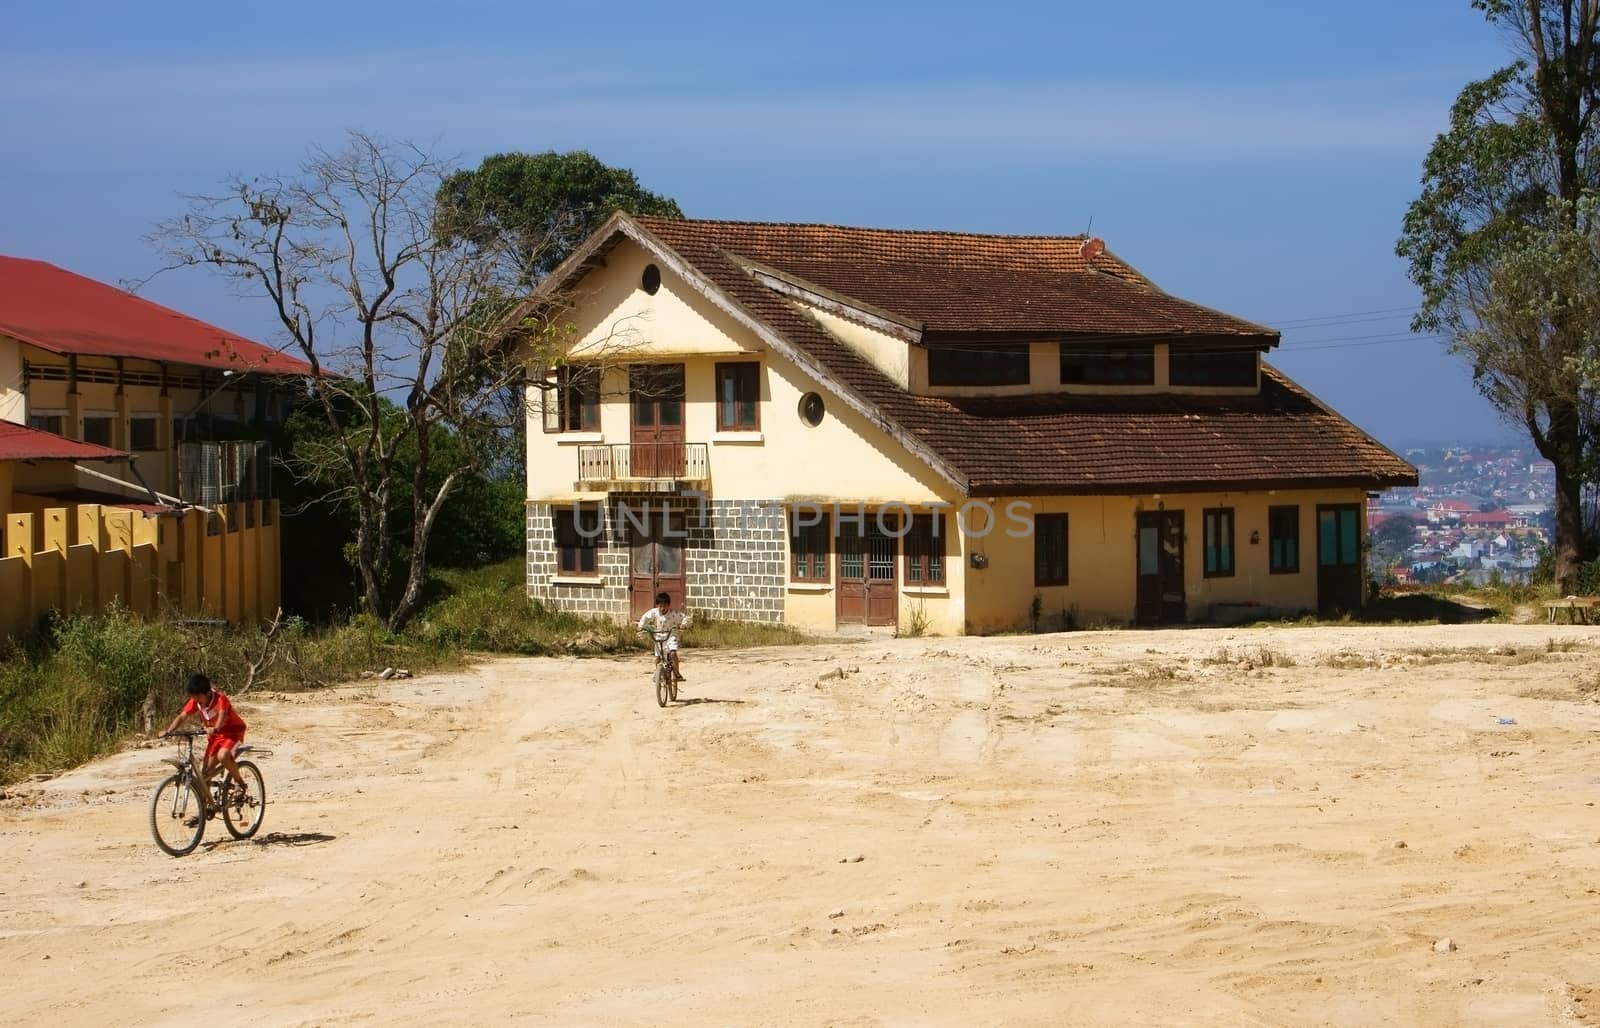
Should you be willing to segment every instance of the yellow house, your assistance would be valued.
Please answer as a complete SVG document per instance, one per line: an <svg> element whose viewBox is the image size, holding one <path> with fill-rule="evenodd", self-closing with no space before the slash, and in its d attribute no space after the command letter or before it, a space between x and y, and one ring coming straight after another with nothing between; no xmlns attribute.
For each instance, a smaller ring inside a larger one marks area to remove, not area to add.
<svg viewBox="0 0 1600 1028"><path fill-rule="evenodd" d="M559 311L574 331L560 360L529 383L527 594L559 608L632 619L662 590L693 612L827 630L858 623L953 634L1105 623L1159 624L1230 619L1244 612L1353 609L1364 601L1365 502L1370 491L1417 482L1415 469L1260 359L1280 341L1277 332L1164 293L1095 240L614 216L538 289L521 313Z"/></svg>

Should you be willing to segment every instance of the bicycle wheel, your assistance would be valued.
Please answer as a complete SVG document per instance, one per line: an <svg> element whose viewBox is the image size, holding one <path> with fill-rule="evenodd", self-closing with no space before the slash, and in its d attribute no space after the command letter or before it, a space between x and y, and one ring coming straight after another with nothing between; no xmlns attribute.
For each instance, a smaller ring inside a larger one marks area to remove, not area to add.
<svg viewBox="0 0 1600 1028"><path fill-rule="evenodd" d="M247 787L241 797L238 787L229 782L226 801L223 807L223 817L227 830L235 839L244 840L254 836L264 819L265 799L264 780L257 766L251 761L239 761L236 765Z"/></svg>
<svg viewBox="0 0 1600 1028"><path fill-rule="evenodd" d="M658 663L656 666L654 680L656 698L660 707L664 707L668 704L671 679L670 666L664 663Z"/></svg>
<svg viewBox="0 0 1600 1028"><path fill-rule="evenodd" d="M193 851L200 843L206 827L201 799L189 778L174 773L159 783L152 795L149 817L151 831L155 842L162 851L174 857L184 856Z"/></svg>
<svg viewBox="0 0 1600 1028"><path fill-rule="evenodd" d="M677 677L669 667L667 675L669 686L669 700L676 702L678 698L678 690Z"/></svg>

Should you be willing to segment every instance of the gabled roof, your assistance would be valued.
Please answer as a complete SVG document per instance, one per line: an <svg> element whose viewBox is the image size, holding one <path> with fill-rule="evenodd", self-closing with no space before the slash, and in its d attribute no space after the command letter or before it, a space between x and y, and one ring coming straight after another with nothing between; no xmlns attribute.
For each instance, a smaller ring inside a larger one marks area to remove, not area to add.
<svg viewBox="0 0 1600 1028"><path fill-rule="evenodd" d="M823 225L705 221L638 216L637 223L678 252L709 247L753 260L923 324L929 337L1024 333L1034 338L1079 334L1232 336L1268 347L1277 343L1277 332L1162 292L1130 266L1108 252L1088 261L1080 253L1085 237L1003 236L948 232L871 229Z"/></svg>
<svg viewBox="0 0 1600 1028"><path fill-rule="evenodd" d="M764 284L753 263L817 285L925 331L958 336L1016 333L1030 338L1232 336L1240 346L1268 347L1278 340L1274 331L1163 294L1121 261L1103 254L1090 271L1078 256L1079 238L1003 237L758 223L684 221L615 215L556 271L513 317L548 303L625 237L632 239L879 427L968 495L1081 494L1347 485L1369 488L1418 484L1414 468L1265 363L1260 394L1248 396L1050 393L1016 397L932 397L908 393L781 292ZM985 288L1006 289L989 299Z"/></svg>
<svg viewBox="0 0 1600 1028"><path fill-rule="evenodd" d="M127 453L98 445L69 439L55 434L0 420L0 461L33 460L49 459L56 460L97 460L120 459L127 457Z"/></svg>
<svg viewBox="0 0 1600 1028"><path fill-rule="evenodd" d="M292 375L309 375L312 369L304 361L114 287L37 260L0 256L0 333L54 353L132 358L199 366Z"/></svg>

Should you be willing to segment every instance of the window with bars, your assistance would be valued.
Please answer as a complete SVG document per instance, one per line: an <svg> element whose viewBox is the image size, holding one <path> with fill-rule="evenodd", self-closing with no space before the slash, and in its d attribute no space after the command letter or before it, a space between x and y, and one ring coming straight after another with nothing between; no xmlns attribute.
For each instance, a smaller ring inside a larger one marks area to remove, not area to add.
<svg viewBox="0 0 1600 1028"><path fill-rule="evenodd" d="M598 574L597 554L600 534L600 511L585 512L580 507L553 511L557 553L557 566L559 574L575 576L594 576Z"/></svg>
<svg viewBox="0 0 1600 1028"><path fill-rule="evenodd" d="M1034 517L1035 559L1035 586L1067 585L1069 580L1068 557L1068 514L1041 514Z"/></svg>
<svg viewBox="0 0 1600 1028"><path fill-rule="evenodd" d="M944 513L913 516L904 544L906 557L906 581L907 585L942 586L946 584L946 565L945 554L946 536Z"/></svg>
<svg viewBox="0 0 1600 1028"><path fill-rule="evenodd" d="M801 523L795 512L791 510L790 518L791 582L829 582L828 560L830 553L829 516L821 513L821 521L816 524Z"/></svg>
<svg viewBox="0 0 1600 1028"><path fill-rule="evenodd" d="M1234 512L1232 508L1206 509L1203 514L1204 546L1204 577L1227 577L1235 574L1234 547Z"/></svg>

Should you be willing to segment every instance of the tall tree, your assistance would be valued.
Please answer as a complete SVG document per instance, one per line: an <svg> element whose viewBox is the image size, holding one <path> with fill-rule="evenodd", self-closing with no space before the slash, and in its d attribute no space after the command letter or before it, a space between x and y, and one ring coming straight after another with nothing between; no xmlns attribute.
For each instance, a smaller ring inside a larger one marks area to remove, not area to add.
<svg viewBox="0 0 1600 1028"><path fill-rule="evenodd" d="M615 211L682 218L677 202L643 188L631 170L609 166L588 152L580 150L564 153L550 151L534 154L515 152L489 156L475 169L457 171L443 181L438 198L439 228L446 236L514 256L521 286L532 285L552 270Z"/></svg>
<svg viewBox="0 0 1600 1028"><path fill-rule="evenodd" d="M566 152L506 153L488 156L474 169L457 171L444 179L435 202L438 230L445 239L505 256L511 263L511 276L518 291L525 292L544 278L616 211L679 218L684 217L675 200L643 188L632 170L607 165L586 150ZM505 438L502 458L490 470L496 478L522 480L526 402L523 390L514 386L503 389L495 400L502 414L514 427Z"/></svg>
<svg viewBox="0 0 1600 1028"><path fill-rule="evenodd" d="M206 266L268 300L291 346L316 369L308 386L326 432L295 450L296 469L355 513L354 559L367 608L396 630L417 611L426 575L430 536L449 497L502 449L509 416L494 401L554 344L555 329L524 324L510 345L498 326L517 282L518 262L493 238L464 239L437 231L436 198L453 169L415 146L352 132L341 151L314 148L295 174L231 179L218 195L188 197L189 213L160 224L154 238L175 266Z"/></svg>
<svg viewBox="0 0 1600 1028"><path fill-rule="evenodd" d="M1600 287L1594 238L1600 135L1594 120L1600 97L1600 0L1472 0L1512 43L1514 63L1464 87L1452 108L1449 130L1438 136L1424 162L1422 194L1408 208L1396 252L1409 261L1411 277L1424 294L1414 329L1443 333L1456 353L1470 360L1479 389L1506 417L1525 428L1538 451L1553 463L1556 475L1554 569L1562 590L1572 592L1587 548L1581 496L1596 437L1596 392L1585 370L1595 367Z"/></svg>

